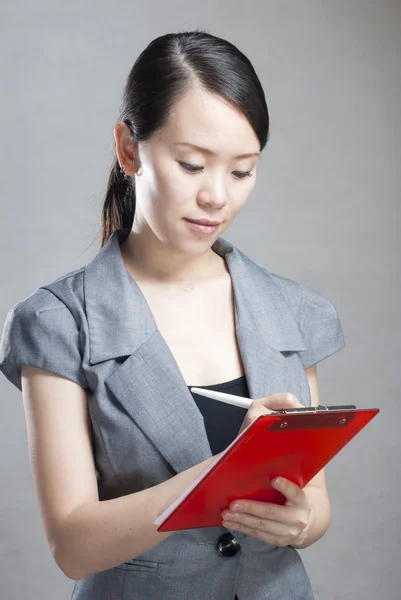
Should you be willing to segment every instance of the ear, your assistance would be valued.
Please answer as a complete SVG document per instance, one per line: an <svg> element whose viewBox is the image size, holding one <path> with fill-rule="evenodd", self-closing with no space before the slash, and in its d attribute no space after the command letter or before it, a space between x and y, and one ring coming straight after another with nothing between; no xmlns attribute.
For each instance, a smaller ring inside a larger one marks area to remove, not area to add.
<svg viewBox="0 0 401 600"><path fill-rule="evenodd" d="M135 175L139 168L138 151L138 142L134 141L130 130L127 124L119 120L115 126L113 131L116 147L116 153L120 166L124 165L125 173L130 176Z"/></svg>

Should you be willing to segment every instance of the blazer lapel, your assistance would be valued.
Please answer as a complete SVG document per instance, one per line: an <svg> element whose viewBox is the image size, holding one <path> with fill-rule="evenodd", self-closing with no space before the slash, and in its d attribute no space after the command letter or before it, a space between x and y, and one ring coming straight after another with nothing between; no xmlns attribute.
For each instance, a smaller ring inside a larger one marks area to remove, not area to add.
<svg viewBox="0 0 401 600"><path fill-rule="evenodd" d="M121 256L120 243L129 232L125 230L117 230L85 270L84 283L90 342L90 364L95 365L106 360L117 359L115 369L104 382L132 419L146 434L175 472L180 472L212 456L202 416L188 389L173 355L158 329L150 309L139 287L126 269ZM235 306L236 334L252 399L283 391L292 391L292 375L282 351L305 349L298 327L281 293L268 274L230 244L219 237L212 249L225 258L233 283Z"/></svg>
<svg viewBox="0 0 401 600"><path fill-rule="evenodd" d="M297 392L299 384L299 373L295 373L284 353L307 350L294 317L283 295L267 271L258 266L247 256L221 238L215 242L215 250L225 257L231 276L234 290L236 325L236 333L251 398L255 399L281 392Z"/></svg>
<svg viewBox="0 0 401 600"><path fill-rule="evenodd" d="M203 418L194 401L187 387L176 362L166 343L158 331L143 344L107 379L106 384L132 418L158 449L175 472L179 472L201 462L212 455L205 428Z"/></svg>
<svg viewBox="0 0 401 600"><path fill-rule="evenodd" d="M299 383L295 378L295 374L289 362L281 352L267 344L265 340L258 335L255 331L242 327L237 327L237 337L247 379L248 386L251 398L256 399L282 392L291 392L297 395Z"/></svg>
<svg viewBox="0 0 401 600"><path fill-rule="evenodd" d="M106 360L117 359L115 369L105 380L105 384L132 419L151 440L175 472L180 472L212 456L202 416L198 409L169 348L160 333L149 306L138 285L125 268L120 249L120 244L128 233L126 230L116 230L106 244L85 269L84 281L86 309L89 330L90 346L89 363L93 366Z"/></svg>

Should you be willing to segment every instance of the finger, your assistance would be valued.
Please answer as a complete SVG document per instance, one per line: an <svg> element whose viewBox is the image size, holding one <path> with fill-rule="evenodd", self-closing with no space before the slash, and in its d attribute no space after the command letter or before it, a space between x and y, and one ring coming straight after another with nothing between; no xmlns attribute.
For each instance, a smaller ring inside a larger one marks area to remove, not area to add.
<svg viewBox="0 0 401 600"><path fill-rule="evenodd" d="M287 499L290 504L294 506L305 507L309 507L309 499L305 492L298 486L294 483L289 480L282 477L276 477L271 483L274 488L282 493Z"/></svg>
<svg viewBox="0 0 401 600"><path fill-rule="evenodd" d="M254 400L252 401L242 425L238 433L241 434L244 428L248 426L253 420L260 416L268 414L272 412L287 408L292 408L303 407L303 406L292 393L279 393L273 395Z"/></svg>
<svg viewBox="0 0 401 600"><path fill-rule="evenodd" d="M305 527L308 519L308 508L305 506L298 507L292 506L283 506L272 503L253 501L240 501L244 506L244 510L240 511L234 510L235 502L232 503L229 508L222 511L221 515L224 520L228 520L236 522L241 522L243 516L250 516L272 522L280 523L286 526L300 528Z"/></svg>
<svg viewBox="0 0 401 600"><path fill-rule="evenodd" d="M254 515L246 514L235 515L235 513L232 517L228 517L222 521L223 526L240 531L246 528L279 538L287 538L297 536L304 525L282 523L277 521L261 518Z"/></svg>
<svg viewBox="0 0 401 600"><path fill-rule="evenodd" d="M298 408L303 406L298 400L294 394L287 392L289 393L280 393L258 399L253 402L251 406L263 407L272 411L280 410L287 408Z"/></svg>
<svg viewBox="0 0 401 600"><path fill-rule="evenodd" d="M287 408L294 408L303 406L292 393L281 393L279 394L275 394L271 396L265 397L252 401L251 405L247 413L247 423L259 416L272 413L271 412Z"/></svg>
<svg viewBox="0 0 401 600"><path fill-rule="evenodd" d="M277 522L285 523L287 520L288 507L273 503L251 500L239 500L231 503L228 510L224 510L222 513L223 518L228 518L231 520L230 514L240 516L244 514L252 515L253 516L264 519L273 520Z"/></svg>
<svg viewBox="0 0 401 600"><path fill-rule="evenodd" d="M260 524L256 523L249 525L242 522L237 522L223 521L223 526L228 528L248 535L273 546L285 546L290 545L299 537L299 530L287 527L276 523L272 522L272 529L264 521L264 529L260 529ZM273 530L277 530L277 534L273 533Z"/></svg>

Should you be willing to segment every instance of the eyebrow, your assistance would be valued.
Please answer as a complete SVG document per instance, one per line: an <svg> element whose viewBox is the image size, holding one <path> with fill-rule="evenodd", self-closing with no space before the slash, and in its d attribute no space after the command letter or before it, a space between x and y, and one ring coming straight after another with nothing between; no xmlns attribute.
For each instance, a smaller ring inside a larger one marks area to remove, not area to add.
<svg viewBox="0 0 401 600"><path fill-rule="evenodd" d="M211 155L215 155L216 153L211 150L207 148L202 147L192 143L182 141L184 142L177 142L173 144L176 145L183 145L188 146L203 153ZM247 153L239 155L234 157L236 159L244 158L248 158L252 157L259 156L260 153L256 152L257 153Z"/></svg>

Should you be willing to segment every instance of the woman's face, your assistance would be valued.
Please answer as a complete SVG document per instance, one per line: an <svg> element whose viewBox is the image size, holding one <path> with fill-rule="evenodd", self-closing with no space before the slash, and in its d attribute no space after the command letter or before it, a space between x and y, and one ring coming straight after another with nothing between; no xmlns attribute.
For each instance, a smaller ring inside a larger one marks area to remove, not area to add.
<svg viewBox="0 0 401 600"><path fill-rule="evenodd" d="M137 200L134 230L141 231L150 229L160 241L176 251L192 254L198 254L210 247L214 242L228 227L247 200L255 184L260 143L248 121L242 113L223 99L200 89L195 89L186 94L174 107L164 128L156 131L148 142L139 144L138 153L143 172L135 181ZM209 220L217 225L197 225L191 221Z"/></svg>

